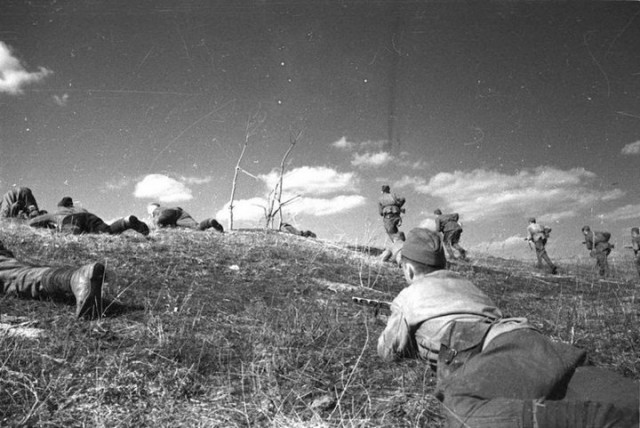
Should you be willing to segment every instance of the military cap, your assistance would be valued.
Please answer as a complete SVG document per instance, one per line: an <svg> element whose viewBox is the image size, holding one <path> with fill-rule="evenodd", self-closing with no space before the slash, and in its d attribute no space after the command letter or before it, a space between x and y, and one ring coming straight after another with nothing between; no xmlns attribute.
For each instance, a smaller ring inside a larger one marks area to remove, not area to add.
<svg viewBox="0 0 640 428"><path fill-rule="evenodd" d="M431 230L424 228L413 228L408 234L402 248L402 257L431 267L442 268L446 267L446 258L439 235Z"/></svg>
<svg viewBox="0 0 640 428"><path fill-rule="evenodd" d="M73 207L73 201L71 197L67 196L65 196L58 202L57 206L62 207L69 208Z"/></svg>

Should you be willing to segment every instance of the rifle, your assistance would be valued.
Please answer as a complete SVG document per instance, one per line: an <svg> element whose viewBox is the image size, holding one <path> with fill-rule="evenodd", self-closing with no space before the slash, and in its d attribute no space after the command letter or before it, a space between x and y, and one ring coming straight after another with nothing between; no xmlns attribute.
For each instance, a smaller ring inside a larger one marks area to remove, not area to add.
<svg viewBox="0 0 640 428"><path fill-rule="evenodd" d="M377 316L380 310L390 311L391 307L391 302L365 298L361 297L352 296L352 301L357 304L373 307L375 310L375 315Z"/></svg>

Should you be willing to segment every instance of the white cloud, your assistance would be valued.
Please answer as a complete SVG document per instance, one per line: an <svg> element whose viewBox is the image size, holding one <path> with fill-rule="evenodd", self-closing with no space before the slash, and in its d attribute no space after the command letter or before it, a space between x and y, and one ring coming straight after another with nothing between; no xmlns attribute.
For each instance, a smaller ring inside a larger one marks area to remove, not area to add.
<svg viewBox="0 0 640 428"><path fill-rule="evenodd" d="M344 135L342 138L332 143L331 146L341 149L346 150L351 150L357 145L353 142L347 141L346 137Z"/></svg>
<svg viewBox="0 0 640 428"><path fill-rule="evenodd" d="M582 168L576 168L565 171L550 167L539 167L534 169L526 169L512 175L490 170L478 169L469 172L457 171L450 173L440 173L434 176L426 183L425 179L405 177L396 185L412 185L417 192L440 198L448 211L460 213L465 219L470 221L507 215L535 215L541 212L547 213L547 218L567 216L569 213L592 207L597 202L616 200L625 194L618 189L610 190L600 190L596 175Z"/></svg>
<svg viewBox="0 0 640 428"><path fill-rule="evenodd" d="M234 201L234 209L233 213L234 217L234 221L239 221L251 222L257 224L264 221L265 211L265 207L267 206L267 202L264 198L256 197L254 198ZM216 218L220 221L229 221L229 203L227 202L216 214Z"/></svg>
<svg viewBox="0 0 640 428"><path fill-rule="evenodd" d="M370 153L366 153L362 154L354 153L351 163L352 166L361 167L378 167L386 165L390 163L394 158L391 154L387 152L381 151L382 152Z"/></svg>
<svg viewBox="0 0 640 428"><path fill-rule="evenodd" d="M611 221L633 219L638 219L640 216L640 204L629 204L618 208L609 213L603 214L602 217L606 219Z"/></svg>
<svg viewBox="0 0 640 428"><path fill-rule="evenodd" d="M3 42L0 42L0 93L7 93L13 95L21 94L23 91L23 87L29 84L39 82L54 72L43 67L39 67L39 70L35 72L28 72L21 63L14 55L10 47Z"/></svg>
<svg viewBox="0 0 640 428"><path fill-rule="evenodd" d="M350 210L357 207L364 205L366 201L365 197L358 195L340 195L332 198L300 198L285 206L285 213L296 215L303 214L315 216L324 216L331 215Z"/></svg>
<svg viewBox="0 0 640 428"><path fill-rule="evenodd" d="M622 149L621 152L624 155L636 155L640 154L640 140L633 143L626 144Z"/></svg>
<svg viewBox="0 0 640 428"><path fill-rule="evenodd" d="M358 195L340 195L330 198L299 198L284 207L283 211L286 217L290 216L305 215L320 217L336 214L364 205L367 199ZM251 222L255 224L264 223L265 215L265 210L268 204L266 198L256 197L254 198L234 201L234 221L240 221ZM226 203L222 209L216 214L216 218L221 221L228 221L229 217L229 203ZM288 198L283 197L283 201Z"/></svg>
<svg viewBox="0 0 640 428"><path fill-rule="evenodd" d="M193 198L191 190L183 183L167 176L162 174L149 174L136 184L134 196L138 198L148 198L157 200L164 203L169 203L190 200Z"/></svg>
<svg viewBox="0 0 640 428"><path fill-rule="evenodd" d="M504 251L511 253L515 250L523 251L524 250L530 250L524 238L524 236L512 235L503 240L495 241L494 240L481 242L473 246L474 249L493 254L496 253L501 255Z"/></svg>
<svg viewBox="0 0 640 428"><path fill-rule="evenodd" d="M355 142L347 140L347 137L343 136L338 140L332 143L331 142L331 146L339 149L350 151L354 150L365 151L381 151L387 145L387 140L368 140L359 142Z"/></svg>
<svg viewBox="0 0 640 428"><path fill-rule="evenodd" d="M212 176L198 177L191 177L181 176L180 179L183 182L187 184L197 185L204 184L211 182L214 178Z"/></svg>
<svg viewBox="0 0 640 428"><path fill-rule="evenodd" d="M69 97L70 96L66 93L61 96L57 95L53 95L53 99L56 104L61 107L62 107L66 106L68 102Z"/></svg>
<svg viewBox="0 0 640 428"><path fill-rule="evenodd" d="M310 193L316 195L325 195L338 192L351 192L357 190L357 176L353 173L340 173L332 168L324 167L315 167L303 166L285 173L283 180L283 187L288 193L299 194L303 194ZM274 188L277 182L279 171L273 169L269 174L261 175L257 177L265 183L269 191Z"/></svg>
<svg viewBox="0 0 640 428"><path fill-rule="evenodd" d="M401 179L394 182L393 187L396 188L413 187L417 191L421 193L427 193L420 190L425 188L427 183L425 179L421 177L410 177L405 175Z"/></svg>

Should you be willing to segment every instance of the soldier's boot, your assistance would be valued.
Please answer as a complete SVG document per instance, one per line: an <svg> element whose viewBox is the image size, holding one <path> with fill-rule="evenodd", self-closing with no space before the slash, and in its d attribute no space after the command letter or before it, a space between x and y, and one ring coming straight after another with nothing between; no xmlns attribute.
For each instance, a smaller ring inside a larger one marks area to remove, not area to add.
<svg viewBox="0 0 640 428"><path fill-rule="evenodd" d="M46 272L42 280L42 293L44 297L68 297L73 296L76 301L76 318L86 317L91 318L100 317L102 309L102 286L105 274L105 267L100 263L92 263L83 266L77 269L73 268L52 268Z"/></svg>
<svg viewBox="0 0 640 428"><path fill-rule="evenodd" d="M551 273L555 275L556 273L557 275L557 268L551 260L545 250L541 255L542 259L546 262L549 267Z"/></svg>
<svg viewBox="0 0 640 428"><path fill-rule="evenodd" d="M143 222L139 220L135 215L131 215L124 218L119 219L114 222L109 226L111 234L120 234L127 230L131 229L144 235L149 235L149 229L147 225Z"/></svg>
<svg viewBox="0 0 640 428"><path fill-rule="evenodd" d="M212 218L201 221L198 226L198 230L204 231L210 228L214 228L215 230L219 232L223 232L224 230L223 226L215 219Z"/></svg>
<svg viewBox="0 0 640 428"><path fill-rule="evenodd" d="M149 234L150 230L146 223L142 222L134 215L130 215L124 219L126 225L128 229L132 229L145 236Z"/></svg>

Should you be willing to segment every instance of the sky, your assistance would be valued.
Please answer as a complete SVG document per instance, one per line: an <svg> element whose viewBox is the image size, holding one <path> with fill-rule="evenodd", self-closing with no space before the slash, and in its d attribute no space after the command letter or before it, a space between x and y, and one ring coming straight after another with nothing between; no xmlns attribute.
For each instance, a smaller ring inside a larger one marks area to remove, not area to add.
<svg viewBox="0 0 640 428"><path fill-rule="evenodd" d="M640 224L640 2L467 2L318 0L140 1L105 0L28 2L7 0L0 7L0 193L17 186L30 186L42 209L52 211L64 195L108 221L133 213L144 219L148 202L182 207L198 220L214 216L227 228L234 169L247 142L236 182L234 227L262 227L269 198L278 182L281 163L293 140L283 179L284 220L325 240L382 246L386 237L376 208L382 184L408 200L401 230L433 225L434 209L459 213L463 226L462 245L471 250L506 257L533 257L524 239L529 216L553 228L548 248L552 259L586 254L580 230L583 225L611 232L619 252L629 241L629 229Z"/></svg>

